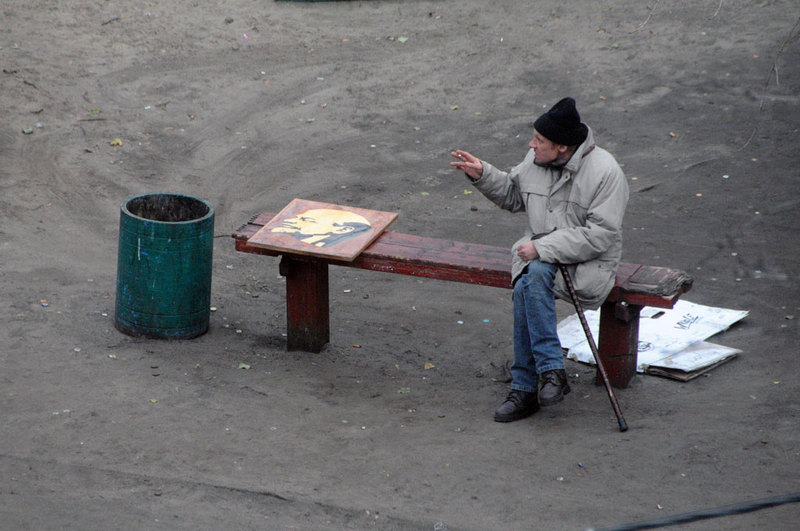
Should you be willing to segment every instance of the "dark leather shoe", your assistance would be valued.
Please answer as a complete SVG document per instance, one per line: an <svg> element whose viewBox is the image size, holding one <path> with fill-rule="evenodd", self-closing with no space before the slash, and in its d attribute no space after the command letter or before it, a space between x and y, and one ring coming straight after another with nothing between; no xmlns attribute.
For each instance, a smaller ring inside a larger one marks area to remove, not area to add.
<svg viewBox="0 0 800 531"><path fill-rule="evenodd" d="M536 393L517 390L511 390L507 396L505 401L496 411L493 419L497 422L510 422L522 419L527 417L538 411L539 407L538 401Z"/></svg>
<svg viewBox="0 0 800 531"><path fill-rule="evenodd" d="M564 396L570 392L570 387L568 383L565 370L554 370L545 372L539 375L539 384L538 401L540 406L545 407L553 405L563 400Z"/></svg>

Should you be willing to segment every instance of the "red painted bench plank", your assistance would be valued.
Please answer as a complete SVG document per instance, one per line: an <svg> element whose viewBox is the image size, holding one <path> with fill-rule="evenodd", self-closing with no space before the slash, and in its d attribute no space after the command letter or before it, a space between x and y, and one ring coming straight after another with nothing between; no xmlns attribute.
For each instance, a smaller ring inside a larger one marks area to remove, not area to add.
<svg viewBox="0 0 800 531"><path fill-rule="evenodd" d="M504 288L511 288L510 260L510 249L493 246L437 239L386 231L352 263L325 259L328 264L408 275ZM680 296L691 288L692 279L682 271L660 267L644 266L638 264L622 263L618 268L615 286L606 301L665 308L672 308ZM233 234L238 251L278 256L277 252L247 245L247 239L274 216L270 213L262 213ZM299 261L304 257L294 256Z"/></svg>

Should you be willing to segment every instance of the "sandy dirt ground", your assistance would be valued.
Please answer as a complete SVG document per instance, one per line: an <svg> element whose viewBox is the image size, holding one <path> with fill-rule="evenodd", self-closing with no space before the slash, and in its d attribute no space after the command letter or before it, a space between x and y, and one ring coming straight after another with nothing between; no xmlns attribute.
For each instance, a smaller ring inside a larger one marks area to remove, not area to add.
<svg viewBox="0 0 800 531"><path fill-rule="evenodd" d="M635 1L455 1L361 2L5 0L0 5L0 416L0 526L4 529L584 529L658 518L800 491L800 334L800 220L800 9L794 0ZM631 430L620 434L603 388L593 385L593 369L568 361L572 392L563 403L518 423L498 424L491 417L507 391L501 368L512 355L509 291L341 268L331 269L331 343L319 354L286 351L284 290L277 259L235 253L230 234L255 213L278 210L295 197L400 213L393 231L510 247L520 233L523 218L499 211L448 167L450 150L463 147L505 169L523 159L536 117L566 94L574 97L597 138L623 164L632 191L625 224L625 261L684 269L696 278L688 301L750 311L749 316L713 341L743 350L738 358L687 384L645 375L617 394ZM195 340L165 341L128 337L114 328L119 210L124 200L143 193L181 193L209 200L216 215L210 331ZM800 518L800 505L788 505L686 525L684 529L792 529Z"/></svg>

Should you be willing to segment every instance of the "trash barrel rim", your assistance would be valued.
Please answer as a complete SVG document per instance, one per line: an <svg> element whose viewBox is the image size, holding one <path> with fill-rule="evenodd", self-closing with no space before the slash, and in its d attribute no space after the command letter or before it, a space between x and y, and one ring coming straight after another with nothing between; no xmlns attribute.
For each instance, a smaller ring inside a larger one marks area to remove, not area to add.
<svg viewBox="0 0 800 531"><path fill-rule="evenodd" d="M120 208L124 214L133 218L147 222L168 225L187 224L198 223L215 216L214 209L210 202L204 199L184 194L174 193L147 193L130 197L123 201ZM164 221L140 216L130 211L128 205L132 202L138 199L148 198L146 197L166 197L179 198L198 202L203 204L209 210L202 216L188 220L176 221Z"/></svg>

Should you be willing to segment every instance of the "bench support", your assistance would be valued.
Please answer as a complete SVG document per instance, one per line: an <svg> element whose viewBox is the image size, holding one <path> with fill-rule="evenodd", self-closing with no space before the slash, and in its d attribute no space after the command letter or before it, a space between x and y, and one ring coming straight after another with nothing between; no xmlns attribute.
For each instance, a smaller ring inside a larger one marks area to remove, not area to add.
<svg viewBox="0 0 800 531"><path fill-rule="evenodd" d="M287 351L304 351L319 353L330 340L329 319L329 297L328 264L323 262L295 260L283 254L280 262L279 271L286 279L287 323Z"/></svg>
<svg viewBox="0 0 800 531"><path fill-rule="evenodd" d="M624 302L605 302L601 307L598 349L601 354L604 367L611 385L618 388L627 388L630 382L636 373L638 349L639 317L642 306L628 304ZM598 371L596 376L595 383L602 386L603 382Z"/></svg>

